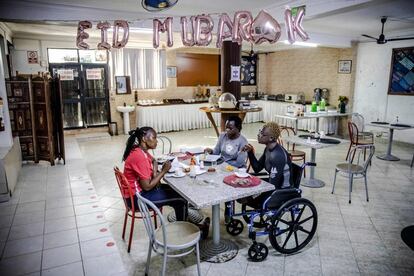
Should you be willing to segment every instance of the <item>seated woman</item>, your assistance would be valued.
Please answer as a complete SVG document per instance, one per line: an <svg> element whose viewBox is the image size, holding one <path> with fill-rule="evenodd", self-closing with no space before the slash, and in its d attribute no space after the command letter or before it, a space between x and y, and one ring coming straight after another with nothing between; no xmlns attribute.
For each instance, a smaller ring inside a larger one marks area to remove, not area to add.
<svg viewBox="0 0 414 276"><path fill-rule="evenodd" d="M277 141L280 135L280 130L278 124L273 122L269 122L264 125L262 129L259 130L258 136L258 143L266 145L264 152L258 161L253 151L253 147L250 143L242 149L247 152L250 163L255 173L259 172L264 168L269 174L269 179L267 181L272 184L278 189L289 188L292 182L290 171L291 164L291 160L288 153ZM268 198L274 191L270 191L261 194L258 196L244 199L240 201L252 205L262 204L266 198Z"/></svg>
<svg viewBox="0 0 414 276"><path fill-rule="evenodd" d="M232 116L226 121L225 128L225 132L220 135L217 143L214 149L206 148L205 152L212 154L218 155L220 154L224 160L224 161L233 166L238 168L246 166L247 153L242 151L243 147L248 144L247 139L240 133L242 129L242 120L237 116Z"/></svg>
<svg viewBox="0 0 414 276"><path fill-rule="evenodd" d="M187 216L187 201L167 185L161 185L160 181L171 167L170 160L164 163L160 172L157 172L158 165L156 160L150 154L148 150L157 148L157 133L152 127L142 127L131 131L127 143L123 157L124 165L124 174L132 189L139 193L145 198L149 199L158 207L166 205L170 206L174 208L177 220L180 221L186 220ZM133 201L137 207L137 196L135 194ZM131 201L127 201L130 206Z"/></svg>

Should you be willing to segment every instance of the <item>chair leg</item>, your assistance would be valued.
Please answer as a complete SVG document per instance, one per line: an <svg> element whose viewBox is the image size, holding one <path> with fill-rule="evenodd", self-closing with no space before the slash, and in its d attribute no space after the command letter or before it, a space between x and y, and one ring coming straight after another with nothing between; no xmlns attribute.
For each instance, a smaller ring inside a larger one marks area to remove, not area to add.
<svg viewBox="0 0 414 276"><path fill-rule="evenodd" d="M168 254L167 249L168 248L164 247L163 256L163 262L162 271L161 275L164 276L165 276L167 263L167 256Z"/></svg>
<svg viewBox="0 0 414 276"><path fill-rule="evenodd" d="M130 251L132 240L133 233L135 220L135 219L134 215L132 218L131 225L130 233L129 237L128 248L127 252L129 253Z"/></svg>
<svg viewBox="0 0 414 276"><path fill-rule="evenodd" d="M336 181L337 174L338 170L336 169L335 168L335 172L333 186L331 194L332 193L333 195L334 192Z"/></svg>
<svg viewBox="0 0 414 276"><path fill-rule="evenodd" d="M366 199L368 203L369 201L368 190L367 181L367 177L365 173L364 178L365 182L366 194Z"/></svg>
<svg viewBox="0 0 414 276"><path fill-rule="evenodd" d="M122 239L125 240L125 234L127 222L128 215L128 211L126 211L124 219L123 230L122 235Z"/></svg>
<svg viewBox="0 0 414 276"><path fill-rule="evenodd" d="M353 175L351 172L349 175L349 204L351 204L351 195L352 189L353 179Z"/></svg>
<svg viewBox="0 0 414 276"><path fill-rule="evenodd" d="M414 153L413 156L410 167L413 167L414 161Z"/></svg>
<svg viewBox="0 0 414 276"><path fill-rule="evenodd" d="M351 150L353 144L352 143L351 141L346 157L345 161L346 160L348 160L349 154Z"/></svg>
<svg viewBox="0 0 414 276"><path fill-rule="evenodd" d="M353 155L351 161L352 163L353 161L355 156L356 150L353 152Z"/></svg>
<svg viewBox="0 0 414 276"><path fill-rule="evenodd" d="M154 210L153 215L155 229L159 228L157 226L157 215L155 211Z"/></svg>
<svg viewBox="0 0 414 276"><path fill-rule="evenodd" d="M364 162L366 159L366 148L364 148Z"/></svg>
<svg viewBox="0 0 414 276"><path fill-rule="evenodd" d="M303 173L305 179L306 177L306 166L303 170ZM306 162L306 155L305 155L303 160L303 164L307 163Z"/></svg>
<svg viewBox="0 0 414 276"><path fill-rule="evenodd" d="M147 255L147 259L145 271L145 275L148 275L149 271L150 261L151 260L152 246L152 245L150 241Z"/></svg>
<svg viewBox="0 0 414 276"><path fill-rule="evenodd" d="M201 276L200 260L199 246L199 242L197 242L196 245L196 251L197 267L197 271L199 276Z"/></svg>

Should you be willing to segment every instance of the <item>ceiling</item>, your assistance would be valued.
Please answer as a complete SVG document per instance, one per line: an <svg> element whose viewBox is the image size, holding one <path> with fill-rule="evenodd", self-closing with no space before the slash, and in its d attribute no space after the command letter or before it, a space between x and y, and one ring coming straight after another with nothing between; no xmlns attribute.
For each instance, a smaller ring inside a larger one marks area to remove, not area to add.
<svg viewBox="0 0 414 276"><path fill-rule="evenodd" d="M250 11L254 18L262 8L272 15L282 26L282 33L285 32L283 12L286 6L294 7L295 6L306 5L306 13L303 23L303 27L310 37L309 42L317 43L322 46L335 47L350 47L352 41L376 43L371 40L361 36L361 34L367 34L378 38L381 31L380 17L389 16L384 31L387 38L402 37L407 36L414 37L414 5L412 0L370 0L306 0L302 1L276 0L262 0L258 1L246 0L210 0L206 1L196 0L179 0L176 6L163 12L151 13L144 10L141 5L141 0L124 0L120 1L108 0L12 0L1 0L0 5L0 21L4 21L13 33L13 37L33 37L56 36L75 38L76 34L76 27L79 20L91 20L96 27L96 21L121 19L128 20L131 27L151 28L153 18L174 17L174 30L179 31L179 16L189 16L205 13L211 14L217 27L218 14L225 12L232 16L235 11ZM293 47L282 43L272 44L264 43L254 49L261 51L272 51ZM134 42L143 41L152 42L152 34L142 34L130 32L130 41ZM176 48L180 46L180 38L177 33L174 39ZM99 37L99 32L95 31L91 33L91 37ZM280 41L286 40L285 34L283 34ZM245 44L246 49L251 46ZM210 43L213 48L215 43ZM216 33L216 27L212 32Z"/></svg>

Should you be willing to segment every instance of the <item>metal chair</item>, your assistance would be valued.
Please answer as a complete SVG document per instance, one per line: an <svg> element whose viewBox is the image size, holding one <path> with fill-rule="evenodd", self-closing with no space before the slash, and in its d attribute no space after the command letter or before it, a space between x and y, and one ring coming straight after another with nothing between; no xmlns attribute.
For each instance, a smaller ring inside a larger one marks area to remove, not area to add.
<svg viewBox="0 0 414 276"><path fill-rule="evenodd" d="M132 239L134 227L135 219L142 219L143 217L142 213L138 210L140 210L135 204L133 199L135 194L132 190L127 180L124 175L119 169L118 167L114 167L115 176L123 199L126 210L125 213L124 222L123 226L122 239L125 240L125 235L127 222L127 218L131 216L131 225L127 251L129 254L131 247ZM157 227L157 214L155 211L151 210L154 221L155 227ZM130 200L131 204L131 207L128 207L127 200ZM125 193L128 193L129 198L125 198ZM162 207L161 210L162 212Z"/></svg>
<svg viewBox="0 0 414 276"><path fill-rule="evenodd" d="M359 129L358 128L356 124L351 121L348 121L348 128L350 141L350 145L347 153L346 160L348 160L352 147L356 147L362 145L373 145L373 139L363 139L360 135ZM364 151L364 161L366 157L366 151ZM351 162L353 159L355 154L354 150L353 155Z"/></svg>
<svg viewBox="0 0 414 276"><path fill-rule="evenodd" d="M366 200L369 201L367 182L367 169L370 162L375 152L375 146L371 144L372 145L361 145L357 146L352 150L347 163L341 163L336 165L332 193L333 195L334 191L336 182L336 177L338 172L342 172L349 177L349 203L351 203L351 195L354 176L357 175L364 177L366 192ZM364 161L362 165L359 165L360 155L364 150L364 156L367 149L369 150L369 154L368 158ZM353 156L351 159L351 155L355 156L354 155L357 150L359 150L358 157L358 161L355 165L353 162Z"/></svg>
<svg viewBox="0 0 414 276"><path fill-rule="evenodd" d="M361 139L367 139L365 140L371 139L373 142L374 137L374 134L371 132L364 131L365 124L364 117L359 113L352 113L351 120L358 128L359 132L358 135L359 135Z"/></svg>
<svg viewBox="0 0 414 276"><path fill-rule="evenodd" d="M161 144L161 154L170 154L172 151L172 141L168 137L160 135L161 136L157 136L158 143Z"/></svg>
<svg viewBox="0 0 414 276"><path fill-rule="evenodd" d="M139 208L143 215L143 219L149 239L149 244L145 274L148 275L152 251L163 256L163 263L161 275L166 275L167 257L179 257L187 255L196 250L197 267L198 275L201 275L200 266L200 258L199 249L200 231L198 227L191 223L181 221L167 224L160 211L150 200L146 199L139 194L137 194ZM157 228L152 224L150 210L154 210L159 216L161 223L160 228Z"/></svg>
<svg viewBox="0 0 414 276"><path fill-rule="evenodd" d="M303 164L307 163L306 162L306 155L305 151L295 150L295 143L291 143L287 142L286 145L286 149L291 157L291 161L302 161L303 159ZM291 127L281 127L281 132L279 140L279 141L283 147L284 146L283 137L284 133L287 136L295 136L296 134L295 130ZM306 176L306 170L304 168L303 174L305 178Z"/></svg>

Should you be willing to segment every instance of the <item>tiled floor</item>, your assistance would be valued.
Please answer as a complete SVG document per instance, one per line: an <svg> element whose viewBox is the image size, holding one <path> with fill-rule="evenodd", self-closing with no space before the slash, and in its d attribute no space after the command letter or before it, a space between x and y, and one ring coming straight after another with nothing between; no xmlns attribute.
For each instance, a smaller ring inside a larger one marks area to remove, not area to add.
<svg viewBox="0 0 414 276"><path fill-rule="evenodd" d="M136 225L131 253L126 254L126 244L121 238L124 208L112 171L114 165L121 166L121 158L127 136L118 136L105 140L84 140L78 144L73 140L67 139L66 151L69 155L66 166L24 165L20 180L12 200L0 205L0 249L2 253L0 264L0 275L30 274L37 275L143 275L146 261L148 241L141 220ZM259 239L268 244L270 249L268 258L262 264L247 261L247 251L251 243L245 231L239 237L229 237L222 225L221 232L222 236L233 239L240 247L239 254L232 261L221 264L202 263L202 275L295 275L299 274L314 275L414 275L414 253L400 240L400 233L403 227L414 224L414 170L409 167L414 148L395 145L392 152L403 160L396 162L385 162L374 157L368 176L370 201L365 202L365 192L362 180L356 180L352 197L352 204L348 204L347 182L345 178L338 178L335 195L331 194L334 165L343 161L347 148L347 144L317 151L317 161L316 176L328 183L325 187L317 189L303 188L303 195L316 205L319 217L317 234L309 245L298 254L286 256L273 250L266 238ZM162 134L172 138L175 151L181 146L215 145L216 138L212 129L204 129L184 132ZM196 275L195 257L191 255L177 260L169 260L167 275ZM256 144L256 134L261 124L244 125L243 133L261 153L261 147ZM152 255L150 275L158 275L161 265L161 257ZM376 143L378 153L385 151L385 144ZM210 215L210 209L202 209L204 215Z"/></svg>

